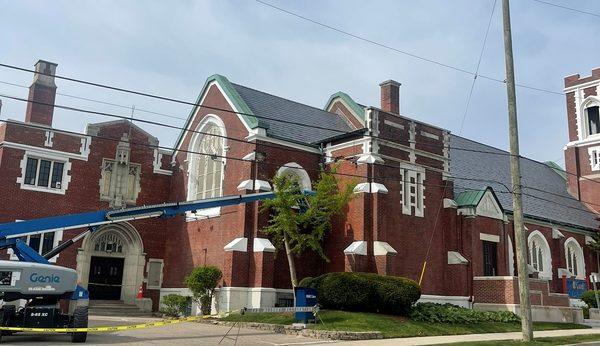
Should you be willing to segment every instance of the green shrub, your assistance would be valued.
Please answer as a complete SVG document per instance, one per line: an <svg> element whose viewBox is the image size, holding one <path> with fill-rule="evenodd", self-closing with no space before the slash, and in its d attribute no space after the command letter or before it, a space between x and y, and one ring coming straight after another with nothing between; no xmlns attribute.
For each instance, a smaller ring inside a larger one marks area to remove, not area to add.
<svg viewBox="0 0 600 346"><path fill-rule="evenodd" d="M509 311L482 311L460 307L450 304L419 303L410 311L410 317L412 320L431 323L440 323L459 324L470 323L493 322L514 323L520 321L520 318L515 314Z"/></svg>
<svg viewBox="0 0 600 346"><path fill-rule="evenodd" d="M191 301L191 297L188 297L175 294L170 294L163 297L162 302L162 306L160 310L163 313L169 316L178 317L184 315L187 309L187 308Z"/></svg>
<svg viewBox="0 0 600 346"><path fill-rule="evenodd" d="M330 309L350 311L375 312L404 315L409 313L411 306L420 298L420 288L416 282L402 277L384 276L372 273L342 272L334 272L311 278L304 278L300 283L300 287L311 287L317 290L319 303L326 309Z"/></svg>
<svg viewBox="0 0 600 346"><path fill-rule="evenodd" d="M200 304L202 315L209 315L211 310L212 300L215 290L222 277L222 273L218 267L214 266L200 266L193 269L189 275L185 277L185 283L192 293L194 299L199 306Z"/></svg>
<svg viewBox="0 0 600 346"><path fill-rule="evenodd" d="M597 308L597 306L594 291L592 290L590 290L583 293L580 299L588 305L588 307L593 308ZM600 298L600 291L597 291L599 295Z"/></svg>

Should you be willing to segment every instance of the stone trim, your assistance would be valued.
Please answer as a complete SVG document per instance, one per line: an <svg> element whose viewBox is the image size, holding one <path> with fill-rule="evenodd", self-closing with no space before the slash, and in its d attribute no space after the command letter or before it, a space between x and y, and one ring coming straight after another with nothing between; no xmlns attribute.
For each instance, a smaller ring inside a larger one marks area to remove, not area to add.
<svg viewBox="0 0 600 346"><path fill-rule="evenodd" d="M253 252L275 252L276 250L274 246L269 239L263 238L254 238L253 243Z"/></svg>
<svg viewBox="0 0 600 346"><path fill-rule="evenodd" d="M388 243L383 241L374 241L374 255L377 256L396 255L397 251Z"/></svg>
<svg viewBox="0 0 600 346"><path fill-rule="evenodd" d="M367 242L365 241L354 241L345 249L344 250L344 254L347 255L367 255Z"/></svg>
<svg viewBox="0 0 600 346"><path fill-rule="evenodd" d="M223 247L224 251L232 251L247 252L247 249L248 239L244 237L239 237L241 238L236 238L234 239L226 245Z"/></svg>
<svg viewBox="0 0 600 346"><path fill-rule="evenodd" d="M482 233L480 233L480 240L485 241L493 242L498 243L500 242L500 237L497 235Z"/></svg>

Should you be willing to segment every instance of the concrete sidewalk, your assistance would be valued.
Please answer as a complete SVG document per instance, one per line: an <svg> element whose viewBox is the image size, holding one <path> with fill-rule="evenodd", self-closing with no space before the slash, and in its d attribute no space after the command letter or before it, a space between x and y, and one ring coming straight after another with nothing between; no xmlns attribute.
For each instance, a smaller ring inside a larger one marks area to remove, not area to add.
<svg viewBox="0 0 600 346"><path fill-rule="evenodd" d="M430 345L450 343L460 343L478 341L491 341L514 340L520 340L522 335L521 332L510 332L506 333L494 333L478 334L456 335L421 337L400 338L351 342L343 342L337 344L352 345L376 345L380 346L385 345ZM600 340L600 328L594 328L590 329L576 329L562 330L540 331L534 332L534 338L547 337L561 337L577 335L581 335L598 334L598 340Z"/></svg>

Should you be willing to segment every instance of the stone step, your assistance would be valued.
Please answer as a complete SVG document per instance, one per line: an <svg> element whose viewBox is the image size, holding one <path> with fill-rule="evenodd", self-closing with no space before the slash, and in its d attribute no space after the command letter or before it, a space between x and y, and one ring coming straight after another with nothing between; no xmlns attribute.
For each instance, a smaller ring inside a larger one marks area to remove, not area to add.
<svg viewBox="0 0 600 346"><path fill-rule="evenodd" d="M115 316L126 317L124 316L148 317L152 316L152 312L145 312L140 310L136 305L130 304L126 304L122 301L98 300L91 300L89 304L89 314L99 316Z"/></svg>

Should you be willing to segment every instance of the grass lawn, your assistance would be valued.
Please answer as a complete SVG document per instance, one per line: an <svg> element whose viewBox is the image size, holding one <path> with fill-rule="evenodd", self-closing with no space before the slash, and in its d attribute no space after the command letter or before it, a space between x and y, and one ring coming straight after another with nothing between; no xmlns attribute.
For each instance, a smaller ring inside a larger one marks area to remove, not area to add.
<svg viewBox="0 0 600 346"><path fill-rule="evenodd" d="M464 342L460 345L480 345L484 346L503 345L512 345L510 344L519 345L561 345L574 344L584 342L600 341L600 334L590 334L588 335L583 335L560 337L555 337L537 338L532 342L524 343L518 340L512 341L506 341L508 340L500 341L474 342ZM445 344L448 345L457 345L455 344Z"/></svg>
<svg viewBox="0 0 600 346"><path fill-rule="evenodd" d="M461 324L440 324L412 321L404 317L386 315L371 313L365 313L338 311L321 311L321 317L324 324L310 325L309 328L327 330L350 331L380 331L385 338L466 334L504 332L521 331L519 323L495 323L489 322L465 325ZM280 314L270 313L254 313L241 316L236 313L222 319L226 321L233 321L256 322L278 324L290 324L295 322L291 313ZM534 330L576 329L589 327L578 324L539 322L534 324Z"/></svg>

